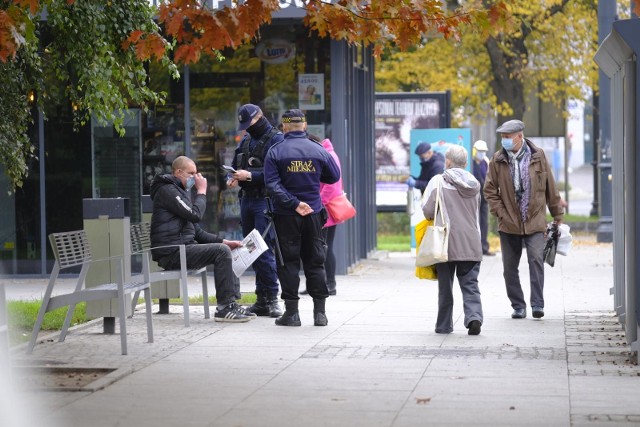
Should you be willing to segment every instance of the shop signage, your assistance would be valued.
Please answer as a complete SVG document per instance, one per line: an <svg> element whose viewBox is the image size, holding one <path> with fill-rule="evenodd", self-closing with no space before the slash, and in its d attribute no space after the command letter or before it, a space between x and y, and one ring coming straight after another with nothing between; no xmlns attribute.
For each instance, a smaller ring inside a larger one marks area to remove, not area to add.
<svg viewBox="0 0 640 427"><path fill-rule="evenodd" d="M255 49L256 56L263 62L271 64L278 64L288 62L295 54L295 48L293 44L285 40L279 39L270 39L259 42Z"/></svg>

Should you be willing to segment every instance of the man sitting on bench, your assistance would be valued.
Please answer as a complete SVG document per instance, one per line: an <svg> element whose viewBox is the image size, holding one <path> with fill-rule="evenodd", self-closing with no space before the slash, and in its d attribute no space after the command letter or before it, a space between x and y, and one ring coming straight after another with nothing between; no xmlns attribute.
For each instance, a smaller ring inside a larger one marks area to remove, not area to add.
<svg viewBox="0 0 640 427"><path fill-rule="evenodd" d="M153 210L150 235L152 248L152 258L161 267L168 270L181 269L178 245L185 244L187 269L197 269L213 264L217 303L217 309L213 320L220 322L247 322L256 316L249 313L235 301L240 295L235 285L236 281L232 267L231 250L241 245L241 241L232 241L221 238L200 228L199 222L203 219L206 207L207 179L198 173L194 161L184 156L179 156L172 162L172 174L160 174L154 177L150 190L150 195L153 202ZM192 187L198 193L192 198Z"/></svg>

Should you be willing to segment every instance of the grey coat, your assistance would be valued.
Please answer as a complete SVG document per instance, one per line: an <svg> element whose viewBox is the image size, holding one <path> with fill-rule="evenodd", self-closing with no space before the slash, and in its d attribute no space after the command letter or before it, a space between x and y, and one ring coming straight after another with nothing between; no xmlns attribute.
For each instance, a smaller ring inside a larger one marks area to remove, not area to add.
<svg viewBox="0 0 640 427"><path fill-rule="evenodd" d="M425 190L423 201L423 212L426 218L430 219L434 218L435 203L438 183L442 181L441 198L445 220L449 225L448 255L450 261L482 261L482 249L479 224L480 183L470 172L459 168L446 169L442 175L437 175L431 179ZM440 225L440 213L435 224Z"/></svg>

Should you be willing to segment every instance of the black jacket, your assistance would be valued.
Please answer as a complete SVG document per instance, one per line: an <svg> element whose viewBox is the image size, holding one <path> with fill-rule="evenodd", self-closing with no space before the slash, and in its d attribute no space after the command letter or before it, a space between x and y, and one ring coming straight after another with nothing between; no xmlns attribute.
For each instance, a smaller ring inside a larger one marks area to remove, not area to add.
<svg viewBox="0 0 640 427"><path fill-rule="evenodd" d="M416 179L415 188L419 188L422 193L426 189L428 182L436 175L440 174L444 172L444 156L438 152L434 152L431 158L427 161L421 163L421 169L420 176Z"/></svg>
<svg viewBox="0 0 640 427"><path fill-rule="evenodd" d="M153 179L150 190L150 195L153 202L153 210L150 235L152 247L171 245L205 243L223 243L217 235L202 230L198 224L204 216L206 205L206 195L198 194L193 201L182 185L179 179L171 174L158 175ZM170 255L179 250L176 246L167 248L153 249L152 254L153 260L158 261L164 257Z"/></svg>

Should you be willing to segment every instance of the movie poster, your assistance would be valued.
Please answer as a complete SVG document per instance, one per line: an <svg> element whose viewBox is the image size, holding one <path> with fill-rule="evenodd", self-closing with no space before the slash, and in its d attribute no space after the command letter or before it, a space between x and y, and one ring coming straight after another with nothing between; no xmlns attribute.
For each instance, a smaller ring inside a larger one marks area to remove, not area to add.
<svg viewBox="0 0 640 427"><path fill-rule="evenodd" d="M448 91L434 93L377 93L375 107L376 168L376 202L379 210L390 211L406 211L409 195L409 189L406 182L410 174L411 158L414 152L410 150L411 130L416 129L422 129L445 128L450 126L450 99Z"/></svg>

